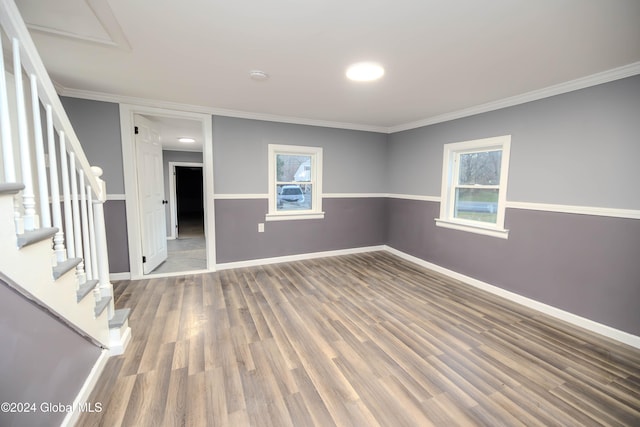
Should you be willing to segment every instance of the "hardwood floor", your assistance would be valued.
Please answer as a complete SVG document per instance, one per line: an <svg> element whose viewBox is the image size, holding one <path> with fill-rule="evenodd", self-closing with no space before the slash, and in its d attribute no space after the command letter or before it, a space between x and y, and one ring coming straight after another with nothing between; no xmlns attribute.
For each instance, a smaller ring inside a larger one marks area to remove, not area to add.
<svg viewBox="0 0 640 427"><path fill-rule="evenodd" d="M134 337L125 355L111 358L89 402L102 402L103 412L83 415L78 426L246 426L530 426L640 426L640 351L586 332L485 293L381 251L377 252L223 271L211 274L115 283L116 307L132 307L130 322Z"/></svg>

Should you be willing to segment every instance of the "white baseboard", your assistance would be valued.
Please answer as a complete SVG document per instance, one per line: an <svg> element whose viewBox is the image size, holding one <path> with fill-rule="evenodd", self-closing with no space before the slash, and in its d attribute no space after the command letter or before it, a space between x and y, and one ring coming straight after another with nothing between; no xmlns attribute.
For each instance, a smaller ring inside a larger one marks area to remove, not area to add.
<svg viewBox="0 0 640 427"><path fill-rule="evenodd" d="M216 271L236 268L240 268L271 264L296 261L318 258L345 255L376 251L380 251L385 249L385 245L381 245L377 246L373 246L347 249L309 253L284 256L251 260L216 264Z"/></svg>
<svg viewBox="0 0 640 427"><path fill-rule="evenodd" d="M250 260L217 264L216 271L295 261L317 258L385 250L406 260L448 276L480 289L574 325L636 348L640 349L640 337L588 319L549 305L520 295L445 268L385 245L319 252ZM111 280L126 280L130 278L130 273L116 273L110 275Z"/></svg>
<svg viewBox="0 0 640 427"><path fill-rule="evenodd" d="M485 291L566 322L579 327L636 348L640 349L640 337L591 320L557 308L506 290L501 288L445 268L421 259L385 245L385 250L406 260L421 266L443 274Z"/></svg>
<svg viewBox="0 0 640 427"><path fill-rule="evenodd" d="M109 279L114 281L123 280L130 280L131 276L130 272L122 272L120 273L110 273L109 275Z"/></svg>
<svg viewBox="0 0 640 427"><path fill-rule="evenodd" d="M102 402L89 402L88 399L105 367L110 356L109 351L110 350L104 349L97 360L80 390L72 405L73 411L67 413L60 427L74 426L80 417L82 408L97 410L96 404L98 403L102 404Z"/></svg>

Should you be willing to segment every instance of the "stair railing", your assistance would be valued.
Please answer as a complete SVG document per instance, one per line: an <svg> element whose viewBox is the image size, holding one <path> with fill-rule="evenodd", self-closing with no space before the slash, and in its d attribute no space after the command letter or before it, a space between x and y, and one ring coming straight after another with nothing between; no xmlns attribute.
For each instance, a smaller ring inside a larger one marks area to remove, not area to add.
<svg viewBox="0 0 640 427"><path fill-rule="evenodd" d="M0 0L0 40L0 136L2 144L2 179L6 182L21 182L25 188L14 199L16 229L18 234L26 234L45 228L57 228L52 244L54 266L75 259L78 287L90 280L99 281L94 291L97 300L112 297L113 291L109 278L106 236L103 205L106 200L105 182L100 178L102 171L99 167L91 167L19 12L13 0ZM108 308L110 319L114 310L112 299ZM25 88L24 81L30 84ZM8 53L3 52L6 45Z"/></svg>

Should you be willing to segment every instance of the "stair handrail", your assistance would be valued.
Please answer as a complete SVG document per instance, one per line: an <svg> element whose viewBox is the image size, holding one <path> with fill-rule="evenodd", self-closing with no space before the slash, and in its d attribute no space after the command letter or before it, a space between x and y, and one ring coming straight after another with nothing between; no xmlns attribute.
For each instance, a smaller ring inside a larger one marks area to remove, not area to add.
<svg viewBox="0 0 640 427"><path fill-rule="evenodd" d="M23 189L13 200L16 238L16 243L28 236L41 236L51 232L55 233L52 242L52 259L47 262L54 265L52 276L64 274L75 266L77 295L87 289L92 289L96 303L94 321L107 309L106 319L112 319L114 312L113 287L109 280L109 273L104 208L107 195L101 169L90 164L54 86L14 0L0 0L0 38L6 36L13 61L13 73L5 69L3 47L0 43L0 125L2 129L2 149L5 179L9 182L18 181L15 166L20 166ZM39 293L45 303L58 304L52 309L64 316L68 305L46 291ZM108 323L93 332L93 337L104 344L108 341ZM11 110L14 104L8 101L7 79L13 79L15 84L15 111ZM30 84L32 108L30 122L27 115L25 87ZM93 325L69 312L70 318L81 329ZM45 154L45 134L48 148L49 177L47 177ZM19 153L15 153L12 147L15 140L19 143ZM33 124L33 136L29 135L28 124ZM58 171L62 182L62 189L58 188ZM18 132L14 137L12 127L15 122ZM44 110L46 121L42 121L40 107ZM47 195L51 185L51 201ZM58 145L54 142L57 133ZM64 204L64 216L61 208Z"/></svg>
<svg viewBox="0 0 640 427"><path fill-rule="evenodd" d="M91 166L86 156L79 140L63 107L54 85L40 57L29 32L17 7L13 0L0 0L0 25L11 41L14 37L19 40L22 67L28 75L34 74L37 76L39 96L43 105L51 105L53 112L53 119L55 128L64 131L67 141L67 151L75 153L77 165L83 170L87 180L86 184L90 185L93 192L100 201L106 201L106 194L103 194L101 186L91 171Z"/></svg>

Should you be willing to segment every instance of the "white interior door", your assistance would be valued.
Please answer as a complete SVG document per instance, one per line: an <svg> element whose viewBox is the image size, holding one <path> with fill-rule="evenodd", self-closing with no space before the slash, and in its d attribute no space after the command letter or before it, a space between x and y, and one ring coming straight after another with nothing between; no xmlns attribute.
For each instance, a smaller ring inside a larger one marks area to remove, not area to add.
<svg viewBox="0 0 640 427"><path fill-rule="evenodd" d="M144 274L150 273L167 258L166 222L164 194L164 187L162 157L162 147L160 143L159 133L155 130L152 121L136 114L135 118L136 136L135 134L138 180L138 191L141 217L140 219L142 239L143 267Z"/></svg>

